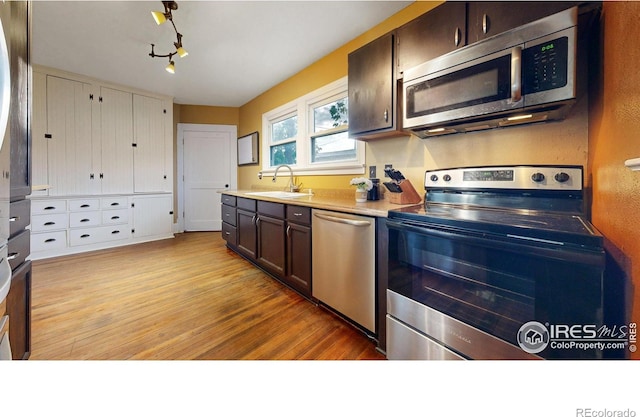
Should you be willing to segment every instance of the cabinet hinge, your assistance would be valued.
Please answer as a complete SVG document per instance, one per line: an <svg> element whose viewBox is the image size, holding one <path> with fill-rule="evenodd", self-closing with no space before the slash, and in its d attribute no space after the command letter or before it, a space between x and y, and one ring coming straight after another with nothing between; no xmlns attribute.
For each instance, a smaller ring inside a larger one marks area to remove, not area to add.
<svg viewBox="0 0 640 417"><path fill-rule="evenodd" d="M137 147L137 143L132 143L132 147Z"/></svg>
<svg viewBox="0 0 640 417"><path fill-rule="evenodd" d="M52 139L52 134L46 134L43 136L47 139Z"/></svg>
<svg viewBox="0 0 640 417"><path fill-rule="evenodd" d="M94 95L92 94L91 95L90 93L89 98L92 102L94 98Z"/></svg>
<svg viewBox="0 0 640 417"><path fill-rule="evenodd" d="M169 214L172 215L175 213L172 211L170 211Z"/></svg>
<svg viewBox="0 0 640 417"><path fill-rule="evenodd" d="M99 102L102 103L103 101L103 97L100 96L99 98Z"/></svg>
<svg viewBox="0 0 640 417"><path fill-rule="evenodd" d="M104 179L104 174L102 173L100 173L99 176L100 179Z"/></svg>

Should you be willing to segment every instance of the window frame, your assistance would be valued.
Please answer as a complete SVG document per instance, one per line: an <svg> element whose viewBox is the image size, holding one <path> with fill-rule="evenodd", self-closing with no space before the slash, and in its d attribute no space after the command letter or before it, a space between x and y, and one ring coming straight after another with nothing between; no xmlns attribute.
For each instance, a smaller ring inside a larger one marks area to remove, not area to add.
<svg viewBox="0 0 640 417"><path fill-rule="evenodd" d="M348 130L348 124L342 125L336 128L322 132L313 132L313 110L324 102L329 103L333 97L337 100L343 97L348 99L348 89L347 76L335 81L283 105L263 114L262 119L262 131L266 133L262 134L262 173L275 173L277 166L271 166L271 146L280 144L285 142L271 142L272 124L297 114L298 127L295 139L296 145L296 164L290 165L296 175L329 175L364 174L366 165L365 156L365 141L354 140L356 147L356 158L348 161L322 162L311 162L311 149L312 139Z"/></svg>

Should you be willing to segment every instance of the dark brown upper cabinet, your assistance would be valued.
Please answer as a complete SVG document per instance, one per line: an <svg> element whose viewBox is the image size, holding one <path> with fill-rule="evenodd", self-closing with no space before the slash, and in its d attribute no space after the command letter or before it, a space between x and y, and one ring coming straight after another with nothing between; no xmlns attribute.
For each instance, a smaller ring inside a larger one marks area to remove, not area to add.
<svg viewBox="0 0 640 417"><path fill-rule="evenodd" d="M469 44L473 43L523 25L577 5L579 2L557 2L553 1L537 2L514 2L496 1L494 2L468 2L468 26L467 39Z"/></svg>
<svg viewBox="0 0 640 417"><path fill-rule="evenodd" d="M389 33L348 54L348 67L349 131L350 137L362 140L367 140L408 134L401 131L401 114L398 103L398 94L397 77L395 61L395 33Z"/></svg>
<svg viewBox="0 0 640 417"><path fill-rule="evenodd" d="M462 47L466 45L466 2L446 2L397 29L398 45L398 72L401 77L403 71Z"/></svg>

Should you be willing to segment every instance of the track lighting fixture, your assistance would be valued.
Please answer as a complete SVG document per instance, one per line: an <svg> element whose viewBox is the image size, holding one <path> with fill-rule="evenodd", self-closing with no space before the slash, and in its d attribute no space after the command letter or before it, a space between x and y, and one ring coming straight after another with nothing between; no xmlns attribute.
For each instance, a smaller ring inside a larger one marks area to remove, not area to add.
<svg viewBox="0 0 640 417"><path fill-rule="evenodd" d="M171 22L177 37L177 41L174 43L175 51L167 54L156 54L154 50L154 44L151 44L151 53L149 54L152 58L159 57L168 57L170 63L165 68L168 73L175 73L175 65L173 59L172 61L173 56L177 54L180 58L187 56L188 52L182 47L182 35L178 32L173 19L172 12L178 9L177 1L162 1L164 8L164 12L153 11L151 13L156 23L160 25L166 22L167 20Z"/></svg>

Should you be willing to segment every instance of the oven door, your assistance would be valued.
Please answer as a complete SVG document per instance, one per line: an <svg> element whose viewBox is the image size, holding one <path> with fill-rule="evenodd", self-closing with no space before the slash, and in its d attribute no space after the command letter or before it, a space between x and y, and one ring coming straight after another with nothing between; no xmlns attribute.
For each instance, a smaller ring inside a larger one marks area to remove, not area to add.
<svg viewBox="0 0 640 417"><path fill-rule="evenodd" d="M388 219L389 235L389 290L405 297L494 338L518 348L518 333L521 326L530 321L551 324L602 324L602 295L604 256L602 251L573 250L557 244L542 242L523 243L522 239L506 236L495 236L436 225ZM547 358L598 358L601 352L568 350L558 351L547 349L537 355ZM457 352L472 359L490 357L483 349L485 343L468 343L470 351ZM439 334L426 334L432 338L446 344Z"/></svg>

